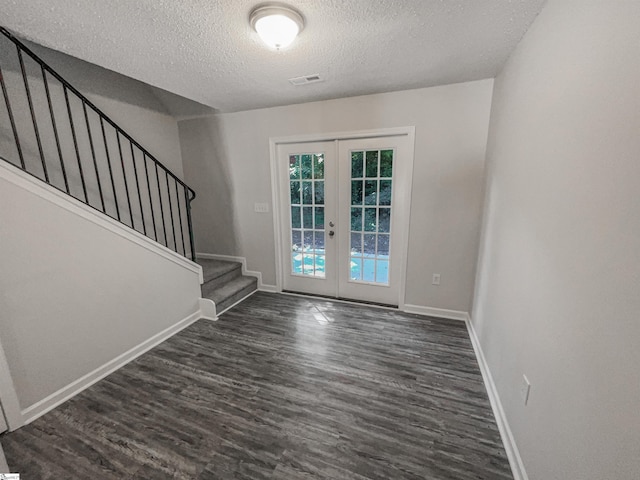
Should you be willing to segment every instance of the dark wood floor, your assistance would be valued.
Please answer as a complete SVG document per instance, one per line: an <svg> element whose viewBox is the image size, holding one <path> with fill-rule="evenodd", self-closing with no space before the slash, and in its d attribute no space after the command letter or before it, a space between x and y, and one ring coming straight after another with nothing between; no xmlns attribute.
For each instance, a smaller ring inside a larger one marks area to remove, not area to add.
<svg viewBox="0 0 640 480"><path fill-rule="evenodd" d="M453 479L512 479L511 474L464 323L402 314L395 311L285 295L257 293L222 316L218 322L200 321L26 427L1 437L10 468L26 479Z"/></svg>

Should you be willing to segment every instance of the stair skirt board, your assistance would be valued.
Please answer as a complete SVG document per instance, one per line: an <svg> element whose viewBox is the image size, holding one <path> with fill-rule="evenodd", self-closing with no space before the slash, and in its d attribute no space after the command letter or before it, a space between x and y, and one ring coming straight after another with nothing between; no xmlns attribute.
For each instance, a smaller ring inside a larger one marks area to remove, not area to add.
<svg viewBox="0 0 640 480"><path fill-rule="evenodd" d="M246 261L245 257L225 255L206 253L196 252L196 258L226 261L241 263L242 265L242 275L254 277L258 279L258 290L268 292L275 293L279 292L276 285L264 284L262 280L262 273L259 271L255 271L247 270Z"/></svg>
<svg viewBox="0 0 640 480"><path fill-rule="evenodd" d="M217 321L218 317L216 313L216 307L215 302L209 299L203 298L199 298L199 305L201 314L201 318L206 320Z"/></svg>
<svg viewBox="0 0 640 480"><path fill-rule="evenodd" d="M43 399L22 411L23 425L27 425L35 420L91 386L112 373L194 323L203 317L202 312L198 310L175 324L160 332L124 353Z"/></svg>
<svg viewBox="0 0 640 480"><path fill-rule="evenodd" d="M169 260L199 275L201 283L203 279L201 267L196 263L186 258L161 244L86 204L31 175L23 171L14 165L2 160L0 164L0 178L5 180L51 203L85 219L121 237Z"/></svg>

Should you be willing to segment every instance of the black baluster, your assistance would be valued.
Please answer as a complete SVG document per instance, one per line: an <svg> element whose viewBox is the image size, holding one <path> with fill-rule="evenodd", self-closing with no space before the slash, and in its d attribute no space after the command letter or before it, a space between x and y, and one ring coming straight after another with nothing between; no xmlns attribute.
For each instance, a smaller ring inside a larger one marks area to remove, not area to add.
<svg viewBox="0 0 640 480"><path fill-rule="evenodd" d="M188 226L190 243L191 253L191 257L194 262L196 261L196 255L195 251L193 231L192 223L191 208L190 203L195 197L195 193L191 200L188 197L188 192L185 187L185 195L187 218Z"/></svg>
<svg viewBox="0 0 640 480"><path fill-rule="evenodd" d="M147 157L143 150L143 161L145 169L145 173L147 182L149 198L151 213L152 222L154 231L154 241L158 241L157 231L155 219L155 215L154 211L151 191L149 175L147 161Z"/></svg>
<svg viewBox="0 0 640 480"><path fill-rule="evenodd" d="M144 235L147 235L142 201L140 189L138 176L136 163L133 146L133 142L130 142L131 156L134 170L134 174L136 182L136 187L140 206L140 210Z"/></svg>
<svg viewBox="0 0 640 480"><path fill-rule="evenodd" d="M131 223L131 227L135 229L129 192L124 161L122 153L120 138L119 130L116 128L116 133L119 153L121 161L124 182L127 200L130 215Z"/></svg>
<svg viewBox="0 0 640 480"><path fill-rule="evenodd" d="M33 123L37 143L46 182L49 183L49 178L45 159L40 138L39 131L37 124L37 121L34 109L27 76L21 51L20 46L16 45L20 65L27 97L29 107Z"/></svg>
<svg viewBox="0 0 640 480"><path fill-rule="evenodd" d="M177 254L177 246L175 226L173 213L173 209L171 197L170 193L169 178L168 172L165 169L165 175L167 190L167 194L169 206L172 230L173 241L174 245L174 250Z"/></svg>
<svg viewBox="0 0 640 480"><path fill-rule="evenodd" d="M55 119L48 83L46 72L43 66L41 64L41 70L43 78L47 100L50 113L51 117L53 130L60 161L61 166L61 170L63 177L66 191L69 195L70 191L66 171L59 139L59 136Z"/></svg>
<svg viewBox="0 0 640 480"><path fill-rule="evenodd" d="M106 213L106 209L101 184L98 168L92 136L90 126L86 105L84 99L82 99L82 103L87 130L93 162L95 170L98 189L103 213Z"/></svg>
<svg viewBox="0 0 640 480"><path fill-rule="evenodd" d="M26 171L26 168L21 146L18 133L16 126L8 94L4 80L2 69L0 67L0 85L2 89L3 94L9 117L11 126L16 144L17 149L22 169Z"/></svg>
<svg viewBox="0 0 640 480"><path fill-rule="evenodd" d="M164 239L165 246L169 247L168 246L168 241L166 231L166 224L164 215L163 204L162 200L160 183L158 169L158 164L154 162L155 166L155 170L157 182L159 198L161 214Z"/></svg>
<svg viewBox="0 0 640 480"><path fill-rule="evenodd" d="M175 179L176 194L178 214L180 226L181 239L183 255L186 256L186 248L184 240L184 233L183 222L181 212L180 197L178 189L178 181L179 180Z"/></svg>
<svg viewBox="0 0 640 480"><path fill-rule="evenodd" d="M103 140L105 147L106 156L107 160L109 174L110 178L116 211L118 221L121 221L117 195L115 184L113 176L112 165L110 160L110 156L107 142L106 135L103 118L104 117L100 116L100 121Z"/></svg>
<svg viewBox="0 0 640 480"><path fill-rule="evenodd" d="M86 184L83 173L82 165L79 152L73 119L69 100L67 87L63 83L63 89L71 128L73 141L77 159L82 187L85 198L85 203L89 204L87 191Z"/></svg>

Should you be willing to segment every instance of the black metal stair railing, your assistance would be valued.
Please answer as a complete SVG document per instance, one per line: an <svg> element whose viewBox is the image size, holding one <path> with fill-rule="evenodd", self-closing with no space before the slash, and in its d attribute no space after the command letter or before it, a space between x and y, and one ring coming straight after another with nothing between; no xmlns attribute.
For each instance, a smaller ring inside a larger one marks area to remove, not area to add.
<svg viewBox="0 0 640 480"><path fill-rule="evenodd" d="M195 260L191 207L195 192L159 161L81 93L6 29L0 26L0 86L2 93L0 100L0 156L21 169L184 256Z"/></svg>

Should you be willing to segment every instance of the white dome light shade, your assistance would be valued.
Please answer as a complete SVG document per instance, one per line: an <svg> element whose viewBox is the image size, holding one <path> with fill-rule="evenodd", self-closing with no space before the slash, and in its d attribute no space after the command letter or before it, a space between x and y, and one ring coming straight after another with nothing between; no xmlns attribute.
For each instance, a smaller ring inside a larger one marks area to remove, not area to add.
<svg viewBox="0 0 640 480"><path fill-rule="evenodd" d="M297 12L289 7L279 6L263 6L255 9L250 16L250 21L251 25L256 31L265 44L276 49L284 48L290 45L302 29L304 25L302 16Z"/></svg>

